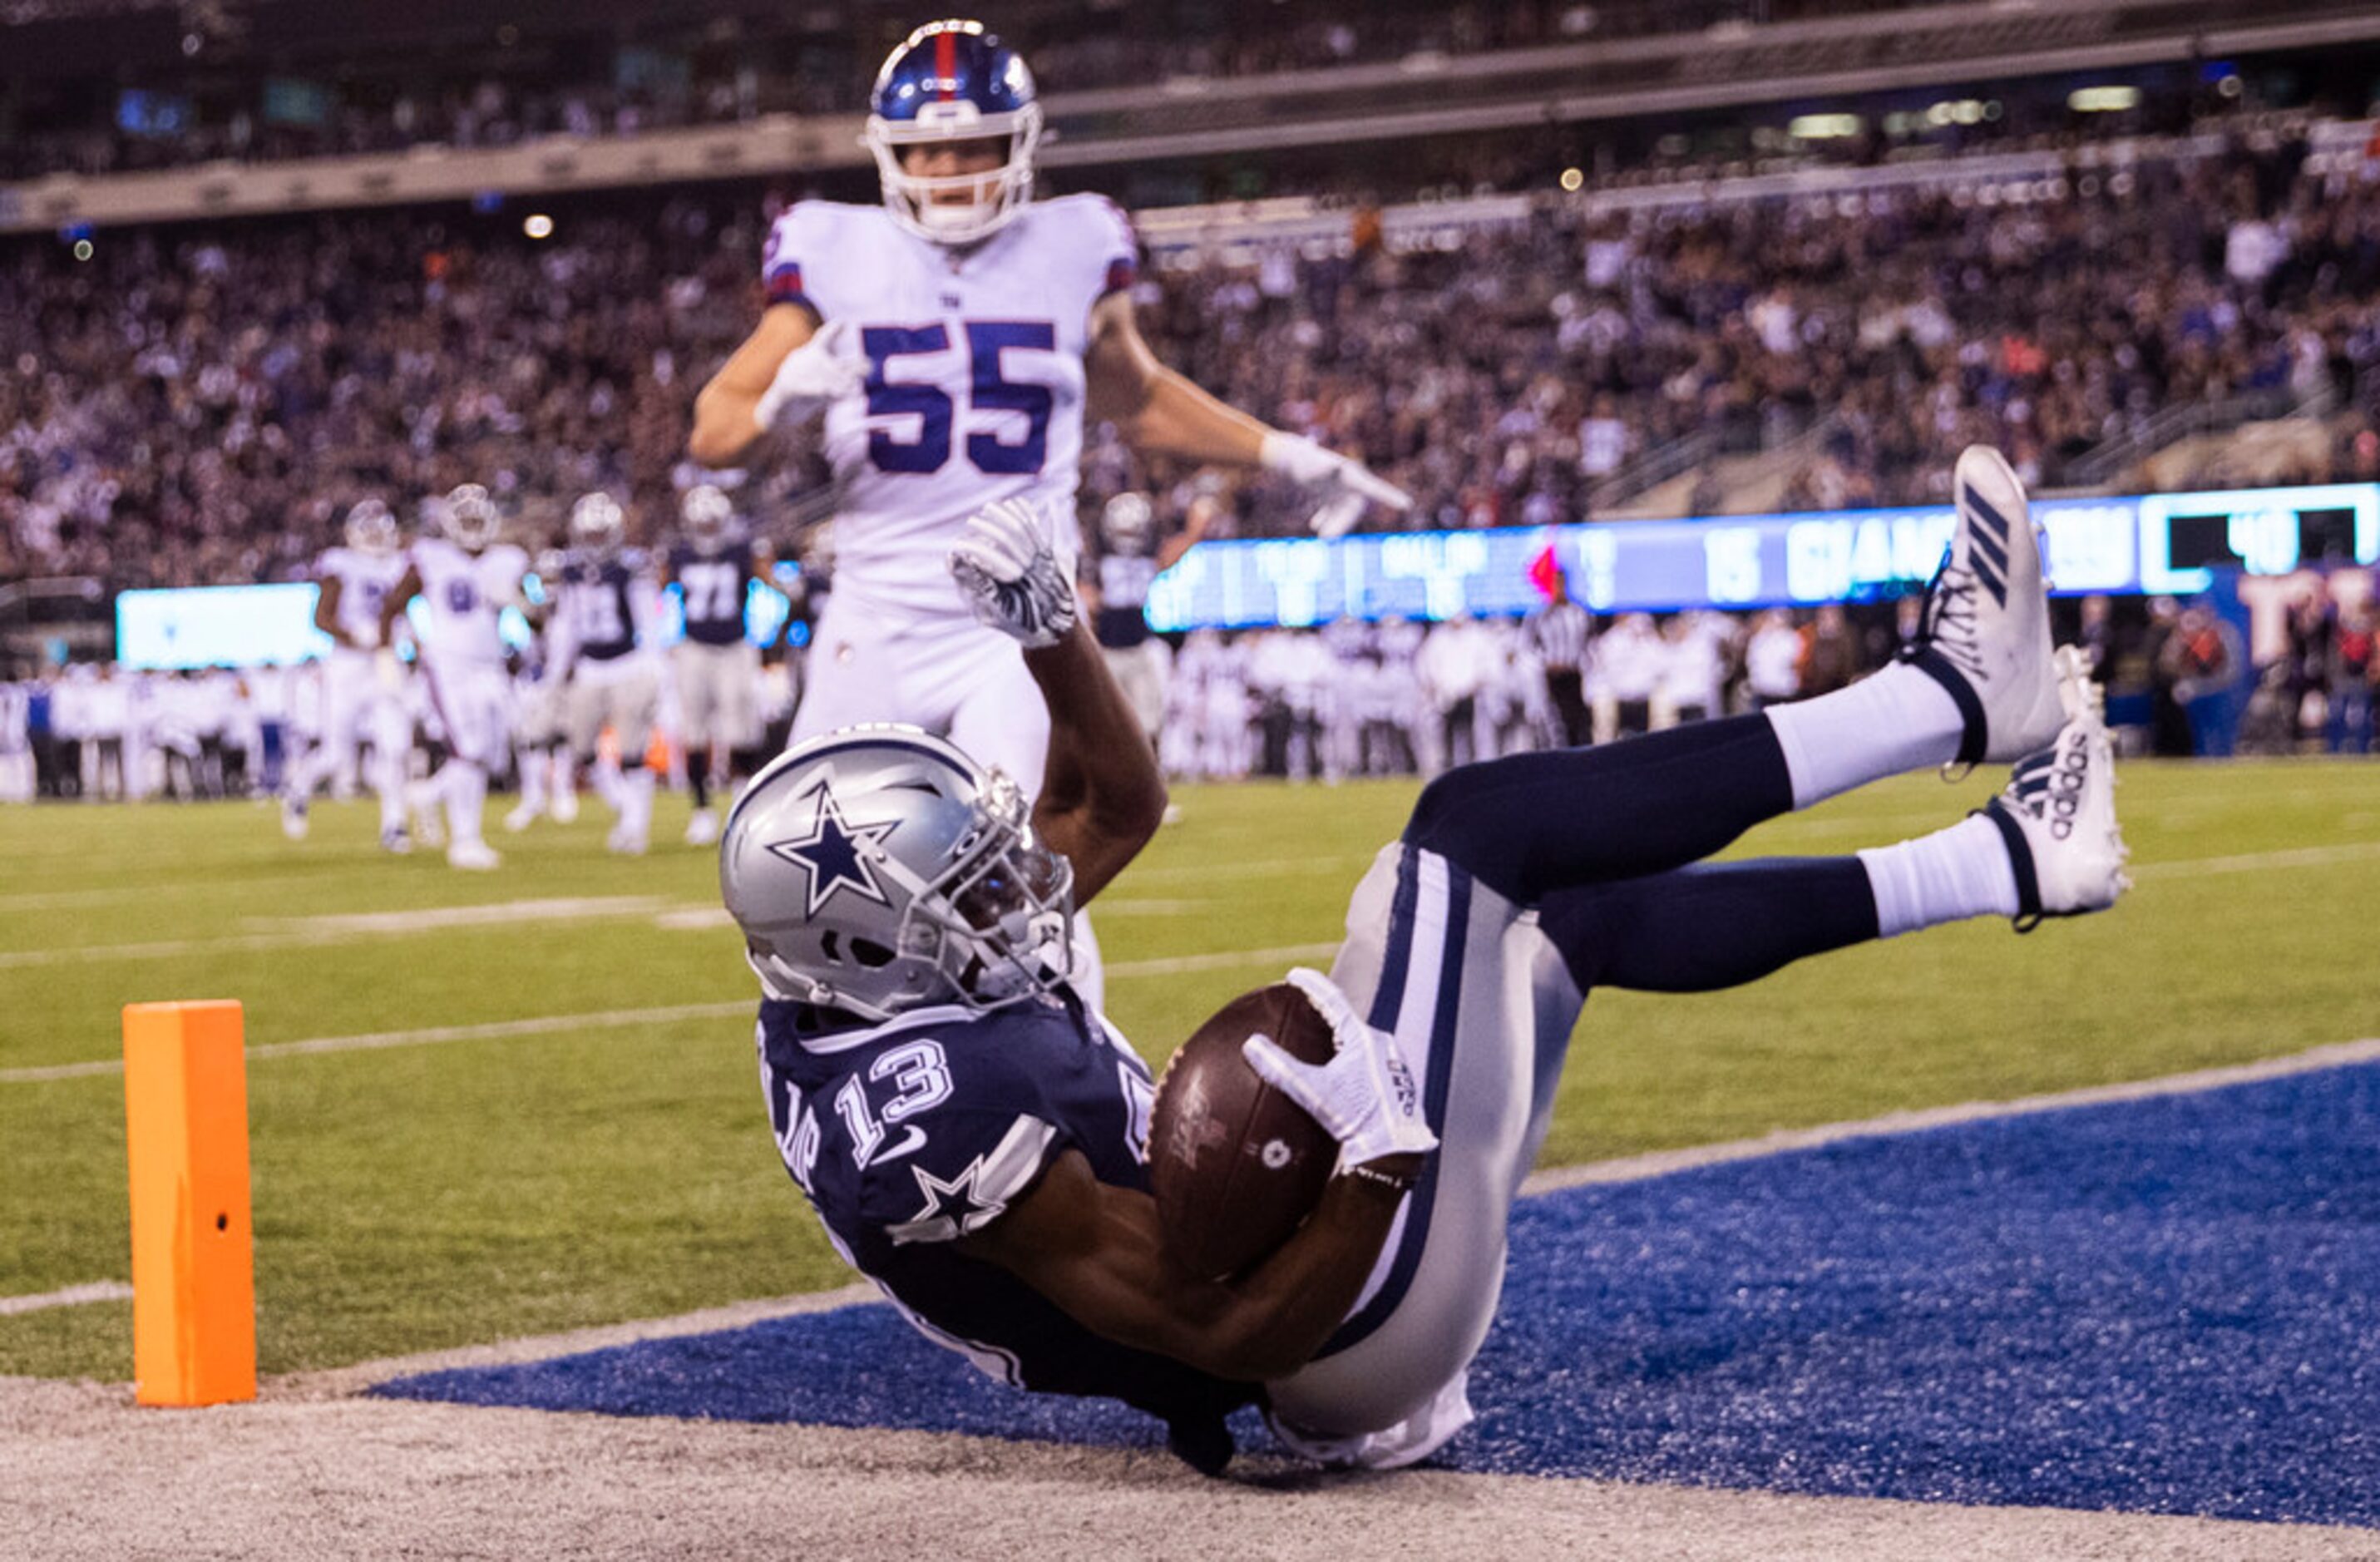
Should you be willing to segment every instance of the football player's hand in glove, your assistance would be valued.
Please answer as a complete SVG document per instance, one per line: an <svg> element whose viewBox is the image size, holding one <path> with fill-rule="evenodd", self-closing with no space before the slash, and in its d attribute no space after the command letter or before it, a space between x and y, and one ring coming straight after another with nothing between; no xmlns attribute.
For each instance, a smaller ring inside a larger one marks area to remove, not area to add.
<svg viewBox="0 0 2380 1562"><path fill-rule="evenodd" d="M1334 452L1308 438L1275 431L1267 433L1259 448L1259 466L1318 494L1322 502L1309 522L1315 533L1328 538L1342 535L1352 528L1366 503L1377 503L1400 513L1412 507L1411 497L1353 458Z"/></svg>
<svg viewBox="0 0 2380 1562"><path fill-rule="evenodd" d="M969 519L960 541L948 555L949 567L978 620L1009 635L1028 649L1053 645L1072 632L1078 616L1072 559L1061 553L1053 517L1026 500L1012 499L992 503Z"/></svg>
<svg viewBox="0 0 2380 1562"><path fill-rule="evenodd" d="M1254 1072L1313 1117L1342 1146L1341 1168L1352 1170L1397 1157L1415 1156L1434 1150L1439 1141L1426 1123L1419 1085L1392 1036L1366 1023L1337 986L1318 971L1300 967L1287 977L1331 1028L1336 1052L1330 1063L1316 1066L1297 1060L1267 1037L1251 1036L1242 1049Z"/></svg>
<svg viewBox="0 0 2380 1562"><path fill-rule="evenodd" d="M754 421L764 433L785 422L800 422L816 414L834 400L857 393L867 379L864 360L851 352L852 332L847 321L830 322L783 360L753 409Z"/></svg>

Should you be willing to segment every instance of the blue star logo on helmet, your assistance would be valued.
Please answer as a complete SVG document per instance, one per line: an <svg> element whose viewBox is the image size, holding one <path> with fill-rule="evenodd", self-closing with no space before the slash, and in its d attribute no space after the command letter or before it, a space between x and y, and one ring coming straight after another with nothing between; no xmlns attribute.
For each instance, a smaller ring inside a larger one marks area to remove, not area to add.
<svg viewBox="0 0 2380 1562"><path fill-rule="evenodd" d="M817 808L807 836L767 845L772 854L805 870L808 879L805 916L814 918L834 895L847 888L863 898L889 907L891 903L877 878L869 852L897 827L898 820L853 825L845 821L826 778L822 778L804 795L817 798Z"/></svg>

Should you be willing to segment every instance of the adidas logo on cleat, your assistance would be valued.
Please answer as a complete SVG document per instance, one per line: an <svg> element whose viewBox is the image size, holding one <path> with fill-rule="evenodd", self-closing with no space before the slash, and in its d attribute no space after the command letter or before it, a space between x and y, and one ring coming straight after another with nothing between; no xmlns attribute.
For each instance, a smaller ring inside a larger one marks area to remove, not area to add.
<svg viewBox="0 0 2380 1562"><path fill-rule="evenodd" d="M2095 705L2086 698L2075 702L2080 713L2064 726L2052 746L2018 763L2006 789L1981 812L1998 826L2007 847L2018 893L2018 931L2030 931L2042 918L2070 916L2105 909L2130 885L2121 869L2127 856L2113 807L2112 746ZM2080 675L2070 661L2061 667L2070 678Z"/></svg>

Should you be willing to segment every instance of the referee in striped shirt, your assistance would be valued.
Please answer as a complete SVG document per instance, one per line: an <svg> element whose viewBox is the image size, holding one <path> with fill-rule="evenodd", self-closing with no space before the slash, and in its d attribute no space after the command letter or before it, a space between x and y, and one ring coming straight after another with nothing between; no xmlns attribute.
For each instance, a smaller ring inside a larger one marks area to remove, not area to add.
<svg viewBox="0 0 2380 1562"><path fill-rule="evenodd" d="M1544 671L1548 691L1566 746L1584 746L1591 740L1591 722L1583 691L1583 675L1592 634L1592 615L1569 596L1564 577L1558 570L1553 573L1548 602L1529 614L1523 626L1524 641L1536 654Z"/></svg>

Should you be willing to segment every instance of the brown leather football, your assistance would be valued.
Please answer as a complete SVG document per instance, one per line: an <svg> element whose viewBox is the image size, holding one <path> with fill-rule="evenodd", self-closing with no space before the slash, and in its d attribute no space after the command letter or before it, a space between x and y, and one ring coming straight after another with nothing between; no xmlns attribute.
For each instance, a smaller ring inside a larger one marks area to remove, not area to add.
<svg viewBox="0 0 2380 1562"><path fill-rule="evenodd" d="M1242 1044L1251 1034L1264 1033L1293 1056L1314 1064L1327 1061L1334 1051L1329 1027L1299 991L1281 982L1243 995L1214 1015L1172 1056L1158 1086L1151 1124L1149 1165L1164 1246L1172 1260L1202 1277L1225 1278L1249 1268L1284 1242L1313 1210L1336 1165L1340 1147L1307 1113L1259 1079L1243 1056Z"/></svg>

